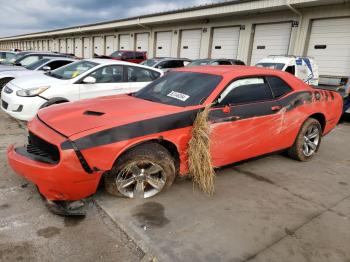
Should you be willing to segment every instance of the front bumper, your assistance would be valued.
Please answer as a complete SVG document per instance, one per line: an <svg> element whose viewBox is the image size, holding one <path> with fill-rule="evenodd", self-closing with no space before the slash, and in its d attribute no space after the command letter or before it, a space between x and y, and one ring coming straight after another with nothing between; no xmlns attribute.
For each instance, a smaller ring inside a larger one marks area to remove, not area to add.
<svg viewBox="0 0 350 262"><path fill-rule="evenodd" d="M20 97L16 95L15 89L11 94L6 93L2 90L1 97L1 109L11 116L17 119L27 121L33 119L42 105L48 101L38 96L32 97Z"/></svg>
<svg viewBox="0 0 350 262"><path fill-rule="evenodd" d="M72 201L81 199L89 196L95 193L99 182L102 175L102 171L96 171L90 174L85 171L84 170L74 150L61 150L59 145L66 139L48 127L36 118L28 126L30 131L40 137L49 139L50 143L58 146L60 155L59 163L51 164L38 161L31 157L27 156L22 153L25 150L17 150L21 147L15 147L14 145L10 145L7 151L8 161L13 170L18 174L37 185L41 194L49 200L68 200Z"/></svg>

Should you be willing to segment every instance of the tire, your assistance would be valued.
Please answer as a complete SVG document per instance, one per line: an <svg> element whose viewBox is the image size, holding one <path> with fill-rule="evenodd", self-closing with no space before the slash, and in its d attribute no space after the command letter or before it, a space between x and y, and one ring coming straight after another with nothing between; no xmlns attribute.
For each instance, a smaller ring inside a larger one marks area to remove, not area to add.
<svg viewBox="0 0 350 262"><path fill-rule="evenodd" d="M305 121L300 130L292 147L287 152L290 157L296 160L301 161L309 161L315 154L318 150L320 146L322 137L322 128L318 120L310 118ZM316 136L316 132L318 133Z"/></svg>
<svg viewBox="0 0 350 262"><path fill-rule="evenodd" d="M166 148L156 143L146 143L131 149L119 157L111 171L104 175L105 189L111 195L132 198L149 198L165 190L171 186L175 178L175 166L174 159Z"/></svg>

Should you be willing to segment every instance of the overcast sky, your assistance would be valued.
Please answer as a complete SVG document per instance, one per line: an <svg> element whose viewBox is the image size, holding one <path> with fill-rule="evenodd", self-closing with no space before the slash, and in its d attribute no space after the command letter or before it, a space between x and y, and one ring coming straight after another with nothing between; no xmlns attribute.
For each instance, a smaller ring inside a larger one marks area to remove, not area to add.
<svg viewBox="0 0 350 262"><path fill-rule="evenodd" d="M186 7L216 2L220 0L11 0L0 0L0 37L9 36L71 26L86 24L134 16L151 13L171 10Z"/></svg>

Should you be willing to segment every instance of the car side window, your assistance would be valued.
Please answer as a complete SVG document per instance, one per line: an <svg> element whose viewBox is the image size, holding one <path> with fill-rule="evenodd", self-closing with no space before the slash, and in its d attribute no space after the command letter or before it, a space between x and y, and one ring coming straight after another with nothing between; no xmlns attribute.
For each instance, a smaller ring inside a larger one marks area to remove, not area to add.
<svg viewBox="0 0 350 262"><path fill-rule="evenodd" d="M144 59L144 57L143 53L137 52L136 51L135 58L138 59Z"/></svg>
<svg viewBox="0 0 350 262"><path fill-rule="evenodd" d="M45 65L41 68L39 69L42 70L43 68L43 67L48 66L49 66L51 70L54 70L58 68L68 64L72 62L73 61L69 61L68 60L64 61L54 61L50 62Z"/></svg>
<svg viewBox="0 0 350 262"><path fill-rule="evenodd" d="M98 69L89 75L96 79L96 82L94 83L118 83L123 82L123 66L117 65L114 65L110 66L106 66Z"/></svg>
<svg viewBox="0 0 350 262"><path fill-rule="evenodd" d="M218 64L221 65L232 65L231 62L227 61L218 61Z"/></svg>
<svg viewBox="0 0 350 262"><path fill-rule="evenodd" d="M123 58L126 59L135 59L135 56L133 52L126 52L123 54Z"/></svg>
<svg viewBox="0 0 350 262"><path fill-rule="evenodd" d="M284 81L278 77L268 76L266 78L272 90L274 97L277 98L281 97L288 93L292 91L292 88Z"/></svg>
<svg viewBox="0 0 350 262"><path fill-rule="evenodd" d="M267 83L263 77L253 77L251 78L245 78L236 80L231 83L224 91L220 96L218 100L219 105L230 105L246 103L250 103L268 100L274 99L273 98L271 91Z"/></svg>
<svg viewBox="0 0 350 262"><path fill-rule="evenodd" d="M157 72L145 69L142 68L129 66L127 72L128 82L150 82L154 80L160 76L161 75Z"/></svg>

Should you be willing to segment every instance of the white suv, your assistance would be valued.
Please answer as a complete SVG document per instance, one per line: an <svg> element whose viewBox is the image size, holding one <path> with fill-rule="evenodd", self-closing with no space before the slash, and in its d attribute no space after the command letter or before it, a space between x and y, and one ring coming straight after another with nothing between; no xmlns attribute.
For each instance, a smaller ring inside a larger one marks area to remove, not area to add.
<svg viewBox="0 0 350 262"><path fill-rule="evenodd" d="M120 61L105 59L86 59L68 65L42 75L28 76L20 77L7 83L2 90L1 95L1 109L13 117L22 120L30 120L35 116L40 108L46 107L55 104L89 98L112 95L129 93L137 91L145 86L149 83L163 75L163 72L160 70L136 64Z"/></svg>

